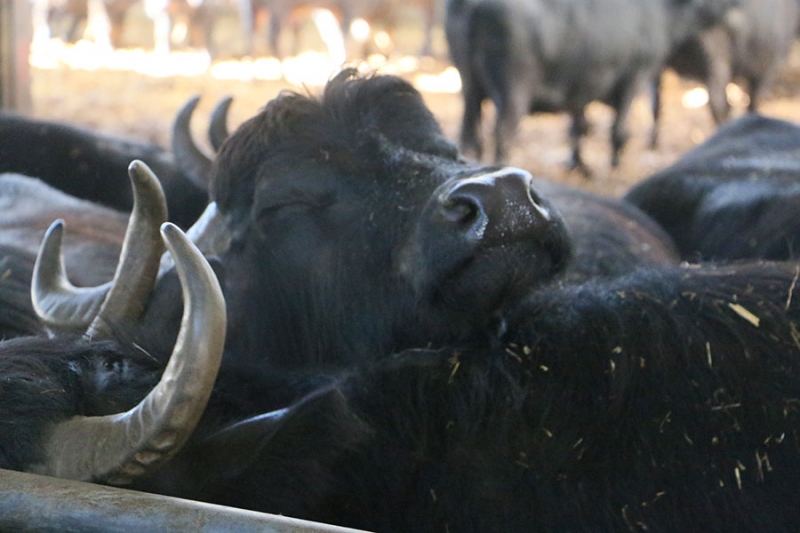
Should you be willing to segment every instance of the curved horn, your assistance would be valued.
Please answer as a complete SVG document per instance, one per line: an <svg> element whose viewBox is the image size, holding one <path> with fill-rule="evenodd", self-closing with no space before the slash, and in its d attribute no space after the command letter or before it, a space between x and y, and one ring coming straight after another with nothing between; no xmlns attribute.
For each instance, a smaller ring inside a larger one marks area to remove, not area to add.
<svg viewBox="0 0 800 533"><path fill-rule="evenodd" d="M208 134L211 145L215 152L218 152L222 144L229 136L229 131L227 127L227 122L228 114L233 98L229 96L219 102L212 112L210 119L209 129Z"/></svg>
<svg viewBox="0 0 800 533"><path fill-rule="evenodd" d="M228 228L229 224L227 217L219 212L216 202L210 202L199 218L186 232L187 237L202 251L205 256L222 256L229 248L231 241L231 233ZM172 259L168 254L164 254L161 260L159 276L168 271L173 265Z"/></svg>
<svg viewBox="0 0 800 533"><path fill-rule="evenodd" d="M32 303L36 313L46 326L57 329L86 329L97 314L111 287L111 282L92 288L76 287L69 282L65 269L62 246L63 232L63 221L59 219L52 224L46 232L34 266L31 289Z"/></svg>
<svg viewBox="0 0 800 533"><path fill-rule="evenodd" d="M115 276L111 282L94 288L80 288L72 286L66 275L62 250L63 222L57 221L48 229L38 255L33 274L31 292L33 306L42 321L48 326L57 329L83 329L89 337L103 332L109 324L138 319L150 293L157 273L159 259L164 250L158 227L167 219L166 201L158 180L144 163L135 160L128 169L133 189L134 203Z"/></svg>
<svg viewBox="0 0 800 533"><path fill-rule="evenodd" d="M177 271L182 284L184 307L180 332L168 364L158 384L140 403L125 413L96 417L79 416L55 425L50 432L43 448L44 461L32 469L37 473L70 479L102 482L118 485L129 484L153 467L166 461L179 450L191 434L204 410L220 364L225 339L226 317L225 304L219 284L211 268L197 249L176 226L166 222L160 231L175 261Z"/></svg>
<svg viewBox="0 0 800 533"><path fill-rule="evenodd" d="M145 163L137 160L132 162L129 167L129 174L134 191L134 204L123 243L120 260L112 282L112 288L95 318L86 333L88 338L109 333L108 328L116 323L137 320L143 312L157 277L160 259L165 247L159 235L159 228L167 219L166 200L158 179Z"/></svg>
<svg viewBox="0 0 800 533"><path fill-rule="evenodd" d="M173 124L171 143L177 166L199 187L204 190L206 189L212 161L198 148L191 135L190 122L195 109L200 99L198 95L188 101L179 111Z"/></svg>

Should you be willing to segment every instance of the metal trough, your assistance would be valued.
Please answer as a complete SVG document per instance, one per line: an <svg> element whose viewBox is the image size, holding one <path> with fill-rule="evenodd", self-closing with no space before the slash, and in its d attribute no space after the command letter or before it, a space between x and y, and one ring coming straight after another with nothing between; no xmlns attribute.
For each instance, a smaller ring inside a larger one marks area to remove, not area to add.
<svg viewBox="0 0 800 533"><path fill-rule="evenodd" d="M355 533L356 530L290 518L135 491L0 469L0 532L78 532L82 533L147 532L209 532L232 533L236 532L285 533Z"/></svg>

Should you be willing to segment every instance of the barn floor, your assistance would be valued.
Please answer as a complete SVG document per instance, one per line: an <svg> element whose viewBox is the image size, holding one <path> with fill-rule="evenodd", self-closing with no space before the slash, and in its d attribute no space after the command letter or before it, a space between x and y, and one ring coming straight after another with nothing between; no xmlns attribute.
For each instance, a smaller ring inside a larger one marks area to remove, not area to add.
<svg viewBox="0 0 800 533"><path fill-rule="evenodd" d="M127 70L78 70L63 67L31 69L33 115L89 126L107 132L160 143L168 143L171 120L179 107L192 95L203 95L193 126L197 139L202 143L208 115L213 106L227 94L235 97L230 116L231 129L250 116L282 90L289 89L314 93L319 87L302 87L285 82L260 79L246 81L218 79L207 73L190 76L158 77ZM593 129L585 143L584 158L596 174L591 180L564 170L564 163L569 159L568 119L565 115L546 114L529 117L522 122L516 147L512 150L511 163L526 169L534 174L608 195L619 196L639 180L668 165L713 132L714 126L707 107L687 108L682 105L682 96L697 85L670 75L666 78L660 134L661 144L656 150L648 149L648 142L652 121L647 97L643 96L636 100L630 120L631 140L623 154L621 167L612 172L608 166L609 154L608 134L613 114L602 104L593 104L587 111ZM800 51L796 48L782 77L763 106L763 114L790 120L800 120ZM422 92L448 137L455 139L459 126L462 102L459 93ZM425 72L439 74L447 65L442 61L434 61L424 67ZM735 115L744 112L744 104L734 107Z"/></svg>

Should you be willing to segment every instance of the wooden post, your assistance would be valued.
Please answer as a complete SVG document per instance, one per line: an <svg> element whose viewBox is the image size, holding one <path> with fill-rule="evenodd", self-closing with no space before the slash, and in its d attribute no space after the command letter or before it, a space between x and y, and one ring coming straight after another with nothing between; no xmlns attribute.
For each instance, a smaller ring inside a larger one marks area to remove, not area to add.
<svg viewBox="0 0 800 533"><path fill-rule="evenodd" d="M31 112L32 106L30 91L30 77L29 58L32 29L30 0L0 0L0 108L13 110L22 113Z"/></svg>

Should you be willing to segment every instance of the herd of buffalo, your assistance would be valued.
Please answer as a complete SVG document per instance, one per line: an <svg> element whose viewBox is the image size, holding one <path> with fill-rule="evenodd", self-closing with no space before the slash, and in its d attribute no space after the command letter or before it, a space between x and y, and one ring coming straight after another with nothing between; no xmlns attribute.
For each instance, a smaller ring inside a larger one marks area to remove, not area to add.
<svg viewBox="0 0 800 533"><path fill-rule="evenodd" d="M589 194L502 164L520 117L541 110L568 110L573 119L573 164L583 170L578 141L586 126L582 108L590 101L605 100L618 111L611 137L615 162L625 142L624 124L634 87L655 79L681 42L706 43L704 30L726 19L747 0L449 0L447 30L454 62L462 74L466 107L460 147L446 137L415 87L399 77L342 69L317 96L284 91L232 132L226 128L227 100L219 105L208 127L213 159L196 147L189 132L196 98L176 114L170 149L112 137L66 124L0 113L0 467L381 532L797 531L800 525L800 160L800 126L753 112L723 123L711 138L618 198ZM496 163L481 164L480 101L491 98L498 109ZM573 28L614 23L614 40L596 33Z"/></svg>
<svg viewBox="0 0 800 533"><path fill-rule="evenodd" d="M347 40L354 20L362 19L394 36L410 8L421 14L422 36L419 54L432 55L434 28L443 26L449 57L460 73L464 103L459 145L465 155L481 159L484 144L481 134L482 103L488 99L494 104L493 161L506 162L519 123L527 113L562 112L570 114L571 166L589 177L592 172L581 156L581 140L591 128L584 111L590 102L600 101L611 107L615 115L610 133L612 166L618 166L621 152L630 137L627 124L632 102L643 86L650 84L655 122L650 144L658 144L661 74L667 67L684 77L697 79L707 86L710 111L717 125L729 117L727 88L732 81L741 81L749 94L749 110L755 112L788 59L792 44L800 31L800 0L438 0L179 0L30 0L34 7L34 21L37 28L48 28L48 21L68 20L66 38L76 39L78 27L94 14L102 13L111 35L103 38L116 46L122 43L127 13L139 2L154 23L156 49L170 47L172 25L182 20L204 37L195 40L214 58L223 55L214 29L225 12L235 11L239 20L238 35L244 39L244 49L233 55L253 55L259 48L254 31L265 15L268 21L265 44L269 53L282 58L280 33L288 26L294 26L294 47L299 46L298 25L315 9L329 10L339 22L341 40Z"/></svg>

